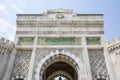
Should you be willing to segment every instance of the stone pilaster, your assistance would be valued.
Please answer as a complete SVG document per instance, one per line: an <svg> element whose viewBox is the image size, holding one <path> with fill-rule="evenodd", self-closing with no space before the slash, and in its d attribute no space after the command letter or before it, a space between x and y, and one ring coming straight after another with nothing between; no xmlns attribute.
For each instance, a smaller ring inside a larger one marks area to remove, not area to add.
<svg viewBox="0 0 120 80"><path fill-rule="evenodd" d="M5 72L5 74L3 78L3 80L10 80L10 77L14 63L15 58L17 51L15 47L11 53L10 52L10 57L8 61L7 68Z"/></svg>
<svg viewBox="0 0 120 80"><path fill-rule="evenodd" d="M88 80L93 80L92 77L91 68L90 64L88 51L86 45L86 39L87 38L83 37L83 45L84 47L83 54L86 67L87 79Z"/></svg>
<svg viewBox="0 0 120 80"><path fill-rule="evenodd" d="M36 50L37 42L37 35L34 40L34 45L31 57L29 69L28 76L27 80L32 80L33 75L33 71L35 59Z"/></svg>

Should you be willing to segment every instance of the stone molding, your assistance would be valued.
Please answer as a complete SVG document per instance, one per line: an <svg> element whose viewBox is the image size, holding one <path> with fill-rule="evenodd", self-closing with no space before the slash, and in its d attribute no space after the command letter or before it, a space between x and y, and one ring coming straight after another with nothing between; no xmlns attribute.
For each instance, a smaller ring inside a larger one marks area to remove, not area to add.
<svg viewBox="0 0 120 80"><path fill-rule="evenodd" d="M73 11L69 9L64 9L61 8L57 9L51 9L47 10L48 15L50 13L60 13L58 12L67 13L73 13Z"/></svg>
<svg viewBox="0 0 120 80"><path fill-rule="evenodd" d="M46 27L47 26L52 27L56 27L57 24L57 27L62 26L70 26L68 27L74 26L74 27L78 26L79 28L79 26L90 25L102 25L105 23L101 20L97 20L89 21L91 20L87 21L89 20L84 21L78 20L72 20L70 21L66 20L62 21L58 21L54 20L55 21L49 20L51 21L43 20L17 20L17 26L20 27L33 27L31 26L38 27Z"/></svg>
<svg viewBox="0 0 120 80"><path fill-rule="evenodd" d="M18 31L15 33L20 34L38 34L43 35L41 34L45 35L56 34L60 34L58 35L63 34L77 34L75 35L80 34L98 34L96 35L100 34L104 34L104 31L53 31L55 32L51 31L42 31L44 32L36 31Z"/></svg>

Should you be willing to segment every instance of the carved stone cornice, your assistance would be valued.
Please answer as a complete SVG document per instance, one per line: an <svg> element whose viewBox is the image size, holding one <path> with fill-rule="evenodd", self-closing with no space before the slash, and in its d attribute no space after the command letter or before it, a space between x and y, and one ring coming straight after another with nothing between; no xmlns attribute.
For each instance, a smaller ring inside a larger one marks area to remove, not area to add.
<svg viewBox="0 0 120 80"><path fill-rule="evenodd" d="M17 20L17 26L20 27L47 27L45 26L49 27L53 27L66 26L73 27L71 26L77 27L75 26L82 27L85 25L102 25L105 23L101 20L87 21L63 21L65 20L61 21L46 21L42 20L44 21L40 20L42 21L32 20L27 20L29 21L25 20L26 21L22 20L24 21L20 20Z"/></svg>
<svg viewBox="0 0 120 80"><path fill-rule="evenodd" d="M58 35L63 34L71 34L69 35L74 34L104 34L104 31L40 31L42 32L38 31L17 31L16 34L35 34L44 35L57 34L55 35L60 34Z"/></svg>

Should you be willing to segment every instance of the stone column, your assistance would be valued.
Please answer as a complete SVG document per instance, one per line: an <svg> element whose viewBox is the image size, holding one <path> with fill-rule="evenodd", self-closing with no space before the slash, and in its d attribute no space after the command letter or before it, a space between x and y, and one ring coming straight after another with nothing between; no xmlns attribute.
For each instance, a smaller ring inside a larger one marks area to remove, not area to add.
<svg viewBox="0 0 120 80"><path fill-rule="evenodd" d="M29 69L28 76L27 80L32 80L33 74L34 65L35 59L36 50L37 42L37 35L34 40L34 45L31 57Z"/></svg>
<svg viewBox="0 0 120 80"><path fill-rule="evenodd" d="M89 54L86 46L87 46L86 42L86 38L84 36L83 39L83 44L84 48L83 53L83 58L85 62L86 70L87 76L87 80L93 80L92 77L91 68L89 58Z"/></svg>
<svg viewBox="0 0 120 80"><path fill-rule="evenodd" d="M6 67L6 64L8 60L8 53L7 49L5 49L2 61L0 67L0 80L2 80L3 75Z"/></svg>
<svg viewBox="0 0 120 80"><path fill-rule="evenodd" d="M16 47L15 50L14 48L10 54L10 58L9 58L7 66L4 77L3 76L3 80L10 80L10 78L12 70L14 64L15 58L17 51Z"/></svg>

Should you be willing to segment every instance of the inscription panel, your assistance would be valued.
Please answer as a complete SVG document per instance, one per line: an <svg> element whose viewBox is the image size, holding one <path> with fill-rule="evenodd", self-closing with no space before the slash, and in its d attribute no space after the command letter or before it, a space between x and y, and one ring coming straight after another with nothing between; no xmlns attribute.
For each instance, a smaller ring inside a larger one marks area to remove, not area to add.
<svg viewBox="0 0 120 80"><path fill-rule="evenodd" d="M55 38L51 37L53 38L44 37L40 37L39 39L38 37L38 45L81 45L81 38L76 38L72 37L66 38L60 37L62 38Z"/></svg>
<svg viewBox="0 0 120 80"><path fill-rule="evenodd" d="M100 39L100 37L87 37L86 40L87 41L87 45L97 45L101 44Z"/></svg>
<svg viewBox="0 0 120 80"><path fill-rule="evenodd" d="M20 37L19 40L19 45L33 45L34 39L33 37Z"/></svg>

